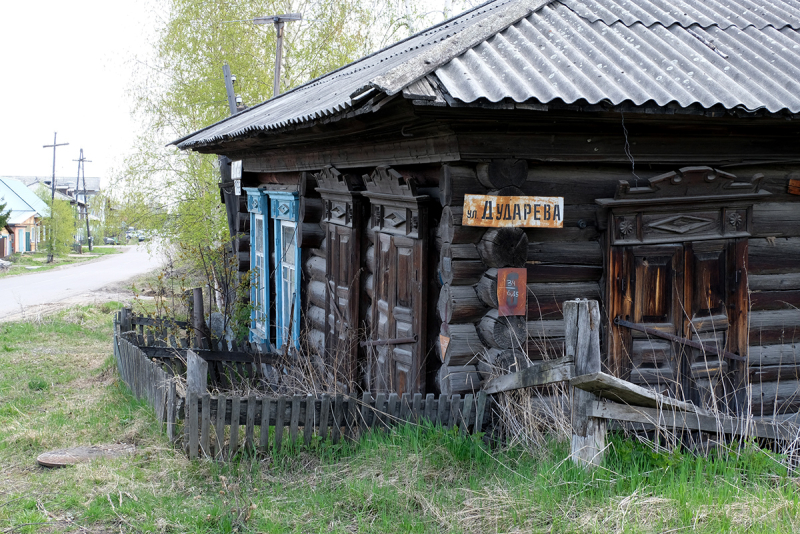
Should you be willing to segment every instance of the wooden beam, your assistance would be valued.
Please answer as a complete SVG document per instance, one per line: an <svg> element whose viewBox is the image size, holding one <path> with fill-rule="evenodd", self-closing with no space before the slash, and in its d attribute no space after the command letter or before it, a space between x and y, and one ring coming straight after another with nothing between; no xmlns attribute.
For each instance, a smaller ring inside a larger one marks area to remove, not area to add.
<svg viewBox="0 0 800 534"><path fill-rule="evenodd" d="M668 407L689 412L694 412L708 415L707 411L690 403L671 398L644 387L639 386L605 373L599 372L572 378L570 382L571 386L592 393L598 397L635 406L652 407L650 408Z"/></svg>
<svg viewBox="0 0 800 534"><path fill-rule="evenodd" d="M682 429L721 433L740 436L773 439L794 439L797 434L779 422L771 423L728 417L720 414L713 415L631 406L614 403L594 401L588 408L588 412L592 417L654 425L668 429Z"/></svg>
<svg viewBox="0 0 800 534"><path fill-rule="evenodd" d="M535 363L530 367L516 373L501 376L488 380L482 389L487 394L492 394L524 388L544 385L557 382L570 380L574 374L573 358L571 356L553 360Z"/></svg>

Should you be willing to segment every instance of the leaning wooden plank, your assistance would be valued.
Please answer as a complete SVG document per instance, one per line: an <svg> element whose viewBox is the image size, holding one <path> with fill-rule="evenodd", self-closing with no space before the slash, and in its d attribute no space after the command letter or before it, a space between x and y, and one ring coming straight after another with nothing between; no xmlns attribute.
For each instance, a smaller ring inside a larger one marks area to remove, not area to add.
<svg viewBox="0 0 800 534"><path fill-rule="evenodd" d="M570 385L577 388L594 394L599 397L634 406L651 407L649 408L667 407L690 412L694 412L707 415L707 411L690 403L671 398L644 387L639 386L602 372L573 377L570 381Z"/></svg>
<svg viewBox="0 0 800 534"><path fill-rule="evenodd" d="M493 394L528 387L539 386L562 381L570 380L574 374L573 356L569 356L558 359L538 362L519 372L500 376L487 381L482 390L489 394Z"/></svg>
<svg viewBox="0 0 800 534"><path fill-rule="evenodd" d="M785 426L778 423L767 423L730 417L718 414L714 415L687 412L678 410L638 407L609 402L594 401L588 407L589 416L599 418L655 425L667 429L684 429L720 433L739 436L772 439L794 439L796 434L788 430Z"/></svg>

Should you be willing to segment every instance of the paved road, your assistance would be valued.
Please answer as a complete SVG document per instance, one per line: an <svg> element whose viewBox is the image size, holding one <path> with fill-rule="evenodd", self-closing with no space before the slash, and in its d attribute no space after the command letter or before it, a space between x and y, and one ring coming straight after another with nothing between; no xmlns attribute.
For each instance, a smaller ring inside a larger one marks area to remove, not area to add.
<svg viewBox="0 0 800 534"><path fill-rule="evenodd" d="M0 318L22 312L29 307L57 303L75 296L96 291L110 284L124 281L136 276L159 268L163 262L158 251L154 251L152 257L142 245L126 247L124 253L107 256L93 261L42 272L4 278L0 279Z"/></svg>

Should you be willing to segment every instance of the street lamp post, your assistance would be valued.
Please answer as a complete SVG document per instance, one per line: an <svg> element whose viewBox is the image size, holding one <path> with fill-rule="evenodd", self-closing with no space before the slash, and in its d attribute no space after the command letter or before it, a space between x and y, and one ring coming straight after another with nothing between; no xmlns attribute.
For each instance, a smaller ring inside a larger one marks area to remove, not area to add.
<svg viewBox="0 0 800 534"><path fill-rule="evenodd" d="M284 32L284 23L288 21L298 21L302 20L302 13L290 13L281 15L257 17L252 21L256 24L268 24L273 23L276 30L277 39L273 94L273 98L280 94L280 75L282 59L283 38Z"/></svg>

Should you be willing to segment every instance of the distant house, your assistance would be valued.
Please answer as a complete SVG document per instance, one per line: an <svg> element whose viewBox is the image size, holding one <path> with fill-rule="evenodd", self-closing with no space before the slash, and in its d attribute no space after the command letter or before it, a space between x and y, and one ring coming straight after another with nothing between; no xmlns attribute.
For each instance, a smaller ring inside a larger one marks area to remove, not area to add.
<svg viewBox="0 0 800 534"><path fill-rule="evenodd" d="M85 177L85 184L82 176L79 181L77 177L55 177L55 198L68 201L75 207L79 220L83 222L88 215L92 224L102 223L104 211L102 207L90 206L91 199L100 192L100 177ZM43 187L50 191L52 177L32 176L13 177L23 183L34 192ZM78 242L85 243L85 226L82 222L76 229L77 233L75 237Z"/></svg>
<svg viewBox="0 0 800 534"><path fill-rule="evenodd" d="M32 252L36 250L40 238L39 233L41 219L49 214L49 209L46 203L42 200L21 181L6 177L0 177L0 197L11 212L6 228L8 235L6 243L7 254L18 252Z"/></svg>

